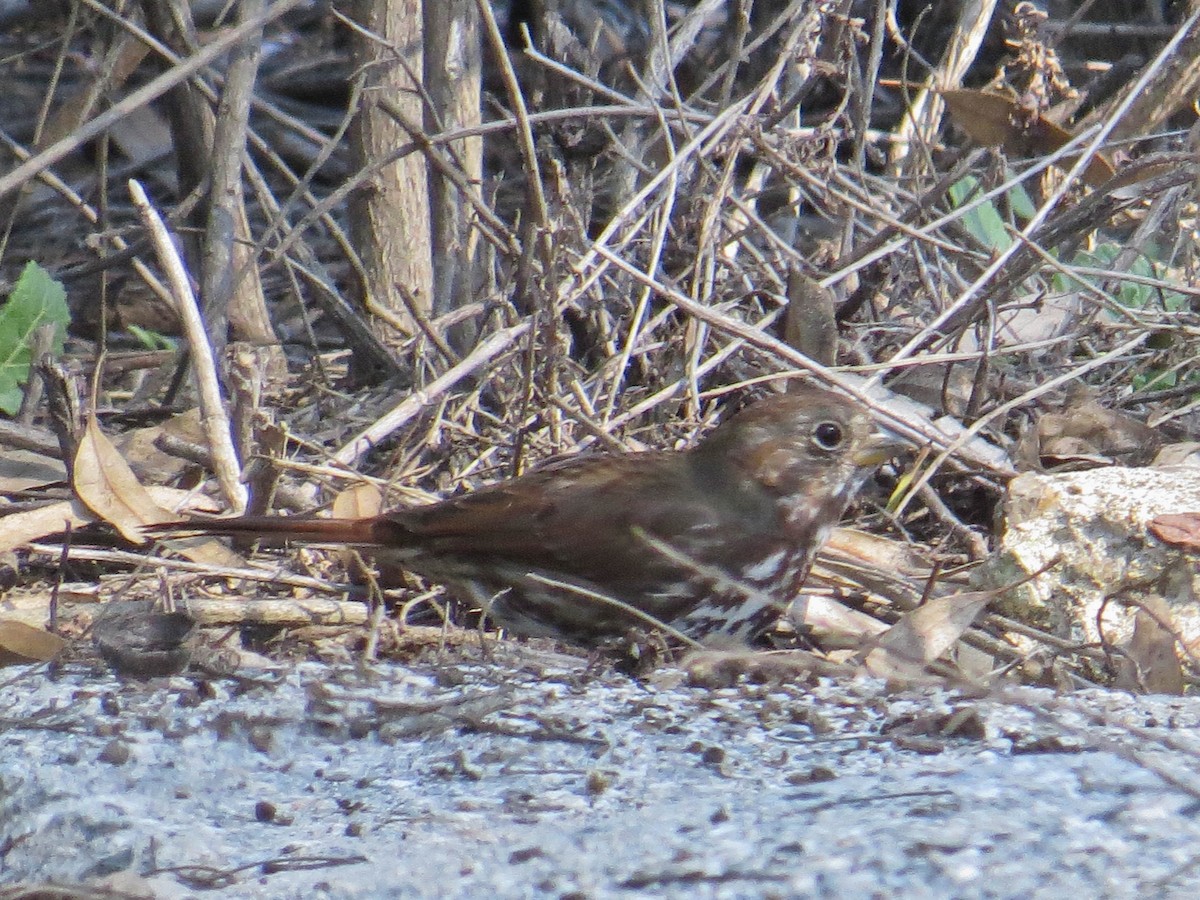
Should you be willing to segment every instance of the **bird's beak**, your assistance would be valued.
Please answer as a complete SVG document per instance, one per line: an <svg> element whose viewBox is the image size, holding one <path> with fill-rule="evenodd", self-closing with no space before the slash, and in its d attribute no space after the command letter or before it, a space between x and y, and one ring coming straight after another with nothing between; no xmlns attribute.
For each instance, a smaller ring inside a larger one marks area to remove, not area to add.
<svg viewBox="0 0 1200 900"><path fill-rule="evenodd" d="M853 461L856 466L867 468L877 466L889 459L905 446L906 442L893 432L881 429L876 431L853 456Z"/></svg>

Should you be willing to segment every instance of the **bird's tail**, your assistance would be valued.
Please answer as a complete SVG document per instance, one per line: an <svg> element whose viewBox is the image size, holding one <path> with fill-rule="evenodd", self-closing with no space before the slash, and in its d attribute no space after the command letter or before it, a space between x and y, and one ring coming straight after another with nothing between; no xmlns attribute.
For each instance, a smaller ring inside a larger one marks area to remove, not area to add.
<svg viewBox="0 0 1200 900"><path fill-rule="evenodd" d="M198 536L197 535L258 537L272 542L289 541L308 543L367 545L379 543L380 520L372 518L345 519L269 516L243 516L220 519L200 519L143 526L143 532L149 539Z"/></svg>

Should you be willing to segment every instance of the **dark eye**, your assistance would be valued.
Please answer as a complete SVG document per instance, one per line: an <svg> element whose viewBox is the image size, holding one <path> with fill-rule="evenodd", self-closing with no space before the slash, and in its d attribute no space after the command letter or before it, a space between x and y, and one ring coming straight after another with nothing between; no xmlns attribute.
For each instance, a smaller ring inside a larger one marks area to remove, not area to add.
<svg viewBox="0 0 1200 900"><path fill-rule="evenodd" d="M840 446L844 437L841 426L833 422L822 422L816 426L813 433L816 443L825 450L833 450Z"/></svg>

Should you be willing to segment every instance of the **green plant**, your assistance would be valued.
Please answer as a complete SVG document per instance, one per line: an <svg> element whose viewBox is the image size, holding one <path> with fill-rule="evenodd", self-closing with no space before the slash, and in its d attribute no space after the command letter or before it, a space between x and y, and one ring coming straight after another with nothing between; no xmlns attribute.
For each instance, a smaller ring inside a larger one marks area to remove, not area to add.
<svg viewBox="0 0 1200 900"><path fill-rule="evenodd" d="M61 353L70 315L63 286L35 262L29 262L16 282L8 298L0 308L0 411L11 415L19 410L23 395L23 386L28 380L31 364L31 344L33 333L42 324L54 325L53 352Z"/></svg>
<svg viewBox="0 0 1200 900"><path fill-rule="evenodd" d="M984 246L997 253L1006 250L1013 241L1003 215L992 199L972 205L972 201L979 195L981 188L979 180L969 174L953 184L948 191L949 200L956 209L968 207L961 216L962 226ZM1027 220L1035 213L1034 206L1023 186L1016 184L1005 192L1005 200L1013 215L1019 220Z"/></svg>
<svg viewBox="0 0 1200 900"><path fill-rule="evenodd" d="M129 324L126 329L140 344L148 350L176 350L175 340L158 332L135 325Z"/></svg>
<svg viewBox="0 0 1200 900"><path fill-rule="evenodd" d="M1129 309L1139 310L1159 308L1171 313L1189 308L1187 298L1179 292L1161 289L1155 285L1129 280L1121 280L1116 274L1113 295L1117 302ZM1114 241L1103 241L1089 251L1081 251L1072 262L1072 267L1086 267L1110 271L1125 247ZM1136 257L1126 269L1129 275L1149 279L1162 279L1161 264L1157 263L1157 248L1152 245L1147 247L1145 253ZM1089 275L1056 273L1052 280L1052 286L1055 290L1066 291L1074 287L1070 280L1077 279L1084 284L1095 284L1105 281L1105 278Z"/></svg>

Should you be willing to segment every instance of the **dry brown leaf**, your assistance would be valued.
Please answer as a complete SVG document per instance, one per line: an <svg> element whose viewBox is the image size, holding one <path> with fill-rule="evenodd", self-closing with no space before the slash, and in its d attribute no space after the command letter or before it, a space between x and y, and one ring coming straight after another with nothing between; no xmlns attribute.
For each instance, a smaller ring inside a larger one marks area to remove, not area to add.
<svg viewBox="0 0 1200 900"><path fill-rule="evenodd" d="M910 545L897 540L845 527L837 527L833 531L824 548L858 559L900 574L918 577L923 580L929 576L934 564Z"/></svg>
<svg viewBox="0 0 1200 900"><path fill-rule="evenodd" d="M66 645L66 641L58 636L20 621L8 619L0 619L0 665L10 665L46 661L55 657Z"/></svg>
<svg viewBox="0 0 1200 900"><path fill-rule="evenodd" d="M910 679L921 677L925 667L946 652L961 636L984 608L997 594L993 591L980 591L934 598L923 605L907 613L881 636L876 645L862 661L868 672L881 677Z"/></svg>
<svg viewBox="0 0 1200 900"><path fill-rule="evenodd" d="M356 518L376 516L382 512L384 495L375 485L365 482L358 482L340 492L333 502L331 511L334 518Z"/></svg>
<svg viewBox="0 0 1200 900"><path fill-rule="evenodd" d="M367 482L358 482L339 493L333 502L331 511L334 518L346 519L377 516L382 512L383 502L383 493L374 485ZM343 549L337 554L343 565L347 567L356 580L363 577L362 560L357 551L350 549ZM381 576L387 584L392 583L392 579L402 579L402 575L392 571L385 566Z"/></svg>
<svg viewBox="0 0 1200 900"><path fill-rule="evenodd" d="M7 449L0 456L0 495L43 487L47 485L67 481L66 467L61 461L30 451Z"/></svg>
<svg viewBox="0 0 1200 900"><path fill-rule="evenodd" d="M1107 465L1117 462L1128 465L1142 465L1150 461L1163 442L1159 433L1140 420L1123 412L1107 409L1082 389L1073 388L1068 394L1062 412L1046 413L1038 419L1035 427L1027 430L1022 437L1018 455L1024 466L1032 469L1071 470Z"/></svg>
<svg viewBox="0 0 1200 900"><path fill-rule="evenodd" d="M1010 155L1021 157L1034 157L1052 154L1065 146L1075 137L1070 131L1038 114L1024 110L1013 98L993 92L967 89L939 91L955 122L976 142L989 146L1000 146ZM1105 156L1098 153L1090 160L1082 179L1093 188L1103 184L1116 174L1115 168ZM1079 156L1064 157L1060 164L1069 168Z"/></svg>
<svg viewBox="0 0 1200 900"><path fill-rule="evenodd" d="M835 317L836 299L831 291L797 267L793 267L788 273L787 292L787 304L784 321L784 339L786 343L822 364L832 366L836 364L836 356L838 331Z"/></svg>
<svg viewBox="0 0 1200 900"><path fill-rule="evenodd" d="M1123 648L1125 655L1121 660L1115 681L1118 688L1153 694L1183 695L1185 685L1182 667L1178 658L1176 632L1171 628L1172 616L1170 607L1163 597L1151 595L1143 599L1135 615L1133 634Z"/></svg>
<svg viewBox="0 0 1200 900"><path fill-rule="evenodd" d="M0 553L10 551L43 537L64 532L69 525L73 530L94 521L92 514L79 501L61 501L45 506L3 516L3 528L0 532Z"/></svg>
<svg viewBox="0 0 1200 900"><path fill-rule="evenodd" d="M94 116L97 97L88 84L82 83L58 102L53 113L48 119L41 133L41 146L45 147L67 137L80 123ZM149 51L149 47L130 36L121 40L111 73L110 90L116 91L122 85L136 72Z"/></svg>
<svg viewBox="0 0 1200 900"><path fill-rule="evenodd" d="M3 516L3 528L0 532L0 553L8 552L47 536L64 532L67 528L76 529L96 521L94 514L78 500L56 502L45 506ZM152 499L164 508L213 513L217 509L203 497L198 497L192 492L166 487L152 486L147 489ZM230 564L240 564L240 560L230 556Z"/></svg>
<svg viewBox="0 0 1200 900"><path fill-rule="evenodd" d="M194 408L156 425L129 430L113 438L113 444L141 481L164 484L172 483L194 466L192 462L164 452L158 446L159 439L164 436L174 437L199 445L204 445L204 437L198 409Z"/></svg>
<svg viewBox="0 0 1200 900"><path fill-rule="evenodd" d="M1124 166L1118 178L1108 185L1108 194L1114 201L1135 200L1142 198L1146 194L1149 187L1147 183L1159 178L1169 176L1179 171L1181 167L1192 165L1194 154L1185 151L1176 153L1155 154L1151 157L1137 159Z"/></svg>
<svg viewBox="0 0 1200 900"><path fill-rule="evenodd" d="M176 517L156 503L108 438L100 429L94 416L88 418L75 458L73 485L77 497L92 513L112 525L131 543L142 543L141 526L173 521Z"/></svg>
<svg viewBox="0 0 1200 900"><path fill-rule="evenodd" d="M0 603L0 619L17 621L39 629L43 629L49 618L49 611L53 587L44 581L28 586L20 585L5 593ZM58 614L61 623L74 623L85 609L94 609L99 600L100 589L98 585L65 582L57 586Z"/></svg>
<svg viewBox="0 0 1200 900"><path fill-rule="evenodd" d="M1181 465L1194 466L1200 465L1200 442L1195 441L1172 442L1163 445L1154 458L1151 465L1157 468Z"/></svg>
<svg viewBox="0 0 1200 900"><path fill-rule="evenodd" d="M1188 513L1167 514L1154 518L1148 525L1149 532L1165 543L1192 552L1200 550L1200 512L1186 512Z"/></svg>
<svg viewBox="0 0 1200 900"><path fill-rule="evenodd" d="M143 105L132 111L115 124L110 133L113 140L120 148L132 167L147 163L168 156L173 148L171 130L167 117L153 105Z"/></svg>
<svg viewBox="0 0 1200 900"><path fill-rule="evenodd" d="M797 629L809 634L826 650L852 648L858 648L887 630L888 626L877 618L849 607L832 598L815 594L802 596L789 607L788 615Z"/></svg>
<svg viewBox="0 0 1200 900"><path fill-rule="evenodd" d="M176 521L179 517L156 502L154 494L139 482L136 476L108 438L101 431L94 417L89 417L75 458L73 486L78 499L95 515L112 525L130 542L140 544L145 542L141 526ZM194 561L219 566L239 566L242 560L216 539L201 537L176 539L164 542L171 549Z"/></svg>

